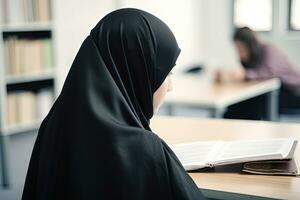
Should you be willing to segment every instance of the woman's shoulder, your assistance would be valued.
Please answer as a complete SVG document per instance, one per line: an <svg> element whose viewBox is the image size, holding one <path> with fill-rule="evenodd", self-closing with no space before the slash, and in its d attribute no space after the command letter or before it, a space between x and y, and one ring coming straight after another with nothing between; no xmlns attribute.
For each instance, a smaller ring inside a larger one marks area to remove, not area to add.
<svg viewBox="0 0 300 200"><path fill-rule="evenodd" d="M275 45L273 44L267 43L263 43L262 46L264 54L263 57L263 64L270 67L275 69L276 68L279 66L282 71L282 67L286 68L293 67L289 61L288 57L283 50L282 50Z"/></svg>
<svg viewBox="0 0 300 200"><path fill-rule="evenodd" d="M260 42L260 44L265 54L274 54L279 55L277 54L282 54L282 51L274 44L273 44L266 42Z"/></svg>
<svg viewBox="0 0 300 200"><path fill-rule="evenodd" d="M263 51L263 56L264 58L269 60L276 61L284 59L284 60L286 59L286 55L284 54L282 50L281 50L274 44L269 43L265 42L261 42L261 46Z"/></svg>

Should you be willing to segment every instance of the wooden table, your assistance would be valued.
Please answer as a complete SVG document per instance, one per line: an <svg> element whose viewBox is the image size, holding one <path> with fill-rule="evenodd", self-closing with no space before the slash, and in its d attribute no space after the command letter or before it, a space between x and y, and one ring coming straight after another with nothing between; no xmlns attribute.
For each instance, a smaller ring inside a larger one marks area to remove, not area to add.
<svg viewBox="0 0 300 200"><path fill-rule="evenodd" d="M218 140L235 140L258 139L285 137L292 137L300 141L300 124L293 124L269 122L240 120L208 119L187 118L179 117L155 117L151 122L151 126L154 132L162 138L169 144L197 141ZM243 174L235 172L199 172L195 173L189 173L198 186L203 192L206 197L220 199L254 199L266 199L270 198L281 199L300 199L300 177L278 176L254 175ZM300 153L300 149L298 145L295 152L295 156L299 161Z"/></svg>
<svg viewBox="0 0 300 200"><path fill-rule="evenodd" d="M174 106L179 105L191 106L211 111L212 117L218 118L222 118L225 111L228 106L241 102L260 95L267 94L268 102L267 106L268 119L275 122L278 118L278 91L281 85L279 79L274 79L255 81L234 82L222 83L215 83L205 78L206 74L201 76L203 77L187 75L185 76L174 77L174 90L167 95L165 103L168 108L169 115L172 115Z"/></svg>

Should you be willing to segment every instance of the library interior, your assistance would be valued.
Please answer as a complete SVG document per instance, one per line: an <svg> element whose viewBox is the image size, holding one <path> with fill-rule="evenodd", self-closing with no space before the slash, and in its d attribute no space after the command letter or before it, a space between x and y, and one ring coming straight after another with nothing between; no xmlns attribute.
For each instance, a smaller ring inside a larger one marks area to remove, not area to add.
<svg viewBox="0 0 300 200"><path fill-rule="evenodd" d="M300 199L300 147L296 145L300 138L300 0L92 0L0 0L0 200L93 199L272 199Z"/></svg>

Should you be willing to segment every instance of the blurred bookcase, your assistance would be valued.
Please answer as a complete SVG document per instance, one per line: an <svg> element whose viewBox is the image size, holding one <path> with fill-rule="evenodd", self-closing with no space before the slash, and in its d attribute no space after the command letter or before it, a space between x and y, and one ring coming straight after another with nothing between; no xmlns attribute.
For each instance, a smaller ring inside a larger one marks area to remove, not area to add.
<svg viewBox="0 0 300 200"><path fill-rule="evenodd" d="M52 20L52 0L0 0L0 102L0 157L1 181L0 186L10 186L9 157L8 149L10 135L37 131L43 119L51 107L55 99L57 84L56 71L53 44L54 44Z"/></svg>
<svg viewBox="0 0 300 200"><path fill-rule="evenodd" d="M33 131L37 130L41 122L51 107L55 98L56 80L54 51L53 46L52 10L51 0L0 0L0 32L1 34L0 45L0 129L1 135L8 135Z"/></svg>

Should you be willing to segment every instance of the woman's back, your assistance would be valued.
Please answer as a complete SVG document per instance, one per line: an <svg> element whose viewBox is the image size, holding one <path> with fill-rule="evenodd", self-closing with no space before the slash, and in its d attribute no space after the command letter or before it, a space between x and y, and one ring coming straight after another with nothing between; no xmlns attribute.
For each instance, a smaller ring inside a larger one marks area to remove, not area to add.
<svg viewBox="0 0 300 200"><path fill-rule="evenodd" d="M158 89L174 66L180 51L174 36L167 26L157 18L150 14L136 9L121 9L109 14L100 21L83 43L73 63L61 93L47 116L41 125L32 155L28 171L22 199L26 200L81 199L199 199L203 198L198 188L186 172L171 149L155 134L150 130L149 121L153 114L153 94Z"/></svg>

